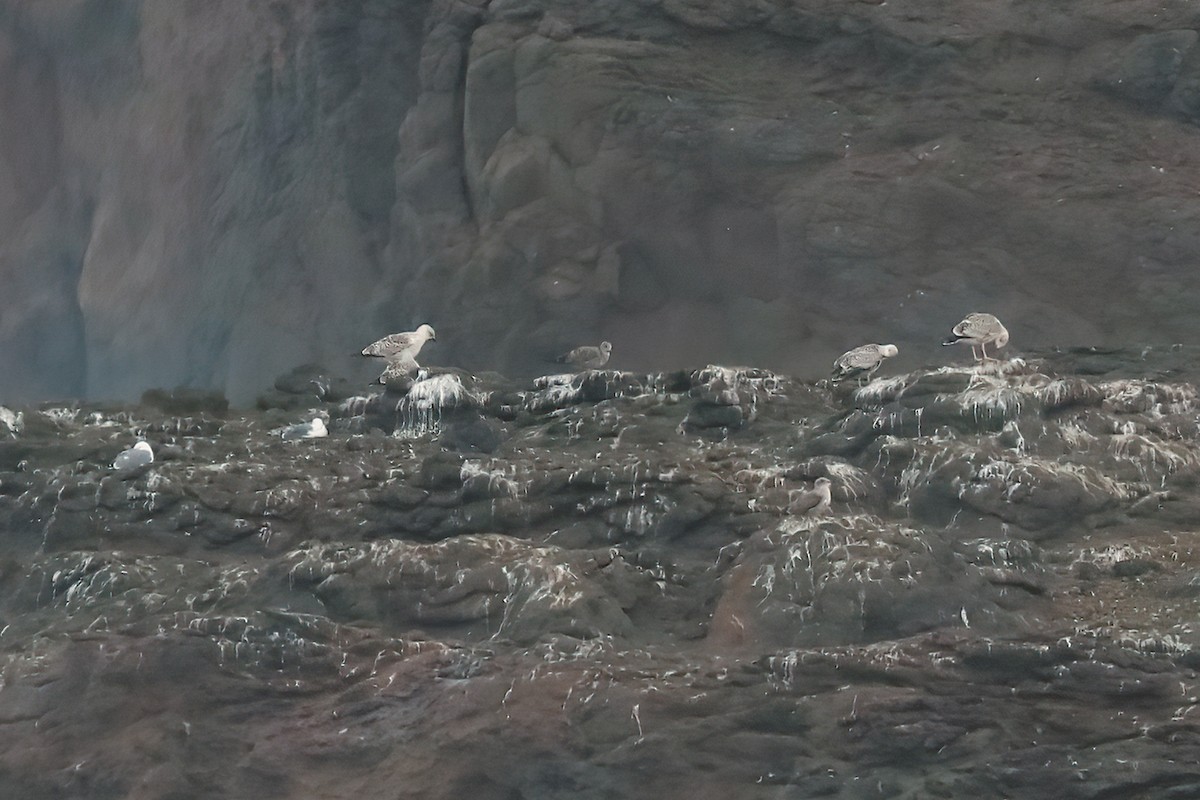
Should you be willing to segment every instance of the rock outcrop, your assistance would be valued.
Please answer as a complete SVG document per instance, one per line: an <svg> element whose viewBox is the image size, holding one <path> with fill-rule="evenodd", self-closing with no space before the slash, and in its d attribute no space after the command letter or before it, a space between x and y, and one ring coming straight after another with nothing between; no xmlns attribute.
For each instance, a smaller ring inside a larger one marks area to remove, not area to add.
<svg viewBox="0 0 1200 800"><path fill-rule="evenodd" d="M346 396L327 387L355 388L314 366L282 376L248 415L199 393L150 393L141 407L40 405L0 411L0 785L28 800L61 797L358 797L396 792L418 798L546 796L622 797L937 796L1029 797L1190 796L1200 789L1194 769L1199 554L1191 541L1200 495L1194 349L1052 352L980 366L926 368L856 386L808 383L762 369L714 367L674 373L589 372L530 380L425 370L409 388ZM797 514L794 501L819 477L831 481L833 504L826 515ZM152 443L155 462L118 474L107 465L135 437ZM315 417L329 420L326 438L284 440L286 425Z"/></svg>
<svg viewBox="0 0 1200 800"><path fill-rule="evenodd" d="M602 337L615 343L613 367L654 371L703 360L750 362L808 375L851 346L885 337L911 359L969 310L992 310L1010 325L1016 346L1196 340L1196 158L1200 18L1189 4L1133 2L1081 8L1040 4L752 2L736 0L431 0L204 4L5 0L0 18L0 401L51 396L134 397L153 385L215 388L244 403L285 368L347 355L387 332L430 321L440 332L434 363L529 375L542 358Z"/></svg>

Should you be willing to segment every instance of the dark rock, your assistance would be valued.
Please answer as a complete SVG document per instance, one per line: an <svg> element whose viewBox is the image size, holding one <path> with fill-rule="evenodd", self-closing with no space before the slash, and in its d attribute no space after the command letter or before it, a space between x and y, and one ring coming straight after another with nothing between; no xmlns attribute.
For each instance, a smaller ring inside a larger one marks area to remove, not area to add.
<svg viewBox="0 0 1200 800"><path fill-rule="evenodd" d="M141 395L141 403L172 415L209 414L218 417L225 417L229 408L229 400L217 392L180 387L172 390L156 389L148 390Z"/></svg>
<svg viewBox="0 0 1200 800"><path fill-rule="evenodd" d="M440 439L443 445L451 449L466 453L482 453L489 454L495 452L503 440L502 428L476 414L459 416L443 421Z"/></svg>
<svg viewBox="0 0 1200 800"><path fill-rule="evenodd" d="M414 484L424 489L441 489L452 488L456 489L462 486L462 469L465 457L456 453L439 452L429 456L423 461L417 474L414 478Z"/></svg>
<svg viewBox="0 0 1200 800"><path fill-rule="evenodd" d="M1151 572L1162 571L1162 566L1156 562L1148 559L1133 558L1119 561L1113 564L1112 571L1114 576L1121 578L1127 578L1138 577Z"/></svg>
<svg viewBox="0 0 1200 800"><path fill-rule="evenodd" d="M255 403L258 410L280 409L290 411L311 408L317 401L315 395L296 394L277 390L269 390L257 396Z"/></svg>
<svg viewBox="0 0 1200 800"><path fill-rule="evenodd" d="M380 500L389 507L404 510L413 508L420 504L429 496L429 492L418 488L399 483L388 485L380 494Z"/></svg>
<svg viewBox="0 0 1200 800"><path fill-rule="evenodd" d="M279 392L307 397L310 402L340 402L351 396L352 390L348 381L343 377L331 375L322 367L313 363L299 366L275 379L273 388Z"/></svg>
<svg viewBox="0 0 1200 800"><path fill-rule="evenodd" d="M1163 102L1174 88L1183 66L1200 35L1195 30L1177 30L1144 34L1138 37L1116 57L1115 62L1100 80L1106 89L1131 101L1153 107Z"/></svg>
<svg viewBox="0 0 1200 800"><path fill-rule="evenodd" d="M720 428L735 430L741 427L745 420L743 411L736 403L721 405L706 402L694 405L683 422L685 428L693 430L697 429Z"/></svg>

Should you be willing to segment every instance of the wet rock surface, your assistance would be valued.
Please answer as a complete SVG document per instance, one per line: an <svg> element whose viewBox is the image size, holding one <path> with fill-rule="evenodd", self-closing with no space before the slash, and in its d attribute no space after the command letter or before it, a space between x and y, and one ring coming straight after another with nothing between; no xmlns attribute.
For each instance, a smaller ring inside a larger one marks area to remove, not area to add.
<svg viewBox="0 0 1200 800"><path fill-rule="evenodd" d="M427 369L405 391L313 393L308 373L282 377L251 413L183 393L156 393L138 407L50 406L0 409L0 783L20 797L367 797L538 797L1189 797L1199 793L1199 585L1196 351L1047 352L982 366L927 368L854 387L806 383L760 369L716 367L652 375L599 371L526 381ZM832 481L833 509L820 517L795 513L795 499L822 476ZM114 456L140 437L154 446L156 461L126 474L109 469ZM280 430L321 415L328 437L285 441Z"/></svg>

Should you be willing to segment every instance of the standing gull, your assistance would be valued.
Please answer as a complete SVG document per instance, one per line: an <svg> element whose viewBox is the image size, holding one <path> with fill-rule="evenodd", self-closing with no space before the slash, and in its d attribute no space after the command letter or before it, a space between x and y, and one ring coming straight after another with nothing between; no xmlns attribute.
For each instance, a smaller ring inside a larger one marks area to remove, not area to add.
<svg viewBox="0 0 1200 800"><path fill-rule="evenodd" d="M558 363L570 364L580 370L598 369L604 366L610 358L612 347L611 342L603 341L598 347L590 346L584 346L576 348L556 359Z"/></svg>
<svg viewBox="0 0 1200 800"><path fill-rule="evenodd" d="M813 517L821 516L829 512L831 505L831 480L825 477L816 478L813 489L801 493L789 503L789 510L793 515Z"/></svg>
<svg viewBox="0 0 1200 800"><path fill-rule="evenodd" d="M390 358L402 355L406 355L416 358L426 341L437 341L434 329L429 324L422 324L415 331L391 334L369 345L360 352L364 356Z"/></svg>
<svg viewBox="0 0 1200 800"><path fill-rule="evenodd" d="M898 354L898 348L892 344L867 344L848 351L835 360L832 379L836 382L848 377L854 377L860 381L864 378L868 380L879 368L885 359Z"/></svg>
<svg viewBox="0 0 1200 800"><path fill-rule="evenodd" d="M996 317L987 313L972 312L952 328L952 336L942 343L945 345L952 345L962 342L970 345L976 361L989 361L986 349L987 344L993 344L995 348L1005 347L1009 340L1009 333ZM982 357L975 350L979 347Z"/></svg>

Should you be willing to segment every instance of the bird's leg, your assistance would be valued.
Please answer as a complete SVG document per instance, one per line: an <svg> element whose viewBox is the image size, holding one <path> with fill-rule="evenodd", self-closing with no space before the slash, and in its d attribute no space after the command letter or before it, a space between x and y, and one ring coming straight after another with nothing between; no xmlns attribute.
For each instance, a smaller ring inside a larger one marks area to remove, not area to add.
<svg viewBox="0 0 1200 800"><path fill-rule="evenodd" d="M971 346L973 358L977 363L980 359L976 347L973 343Z"/></svg>

